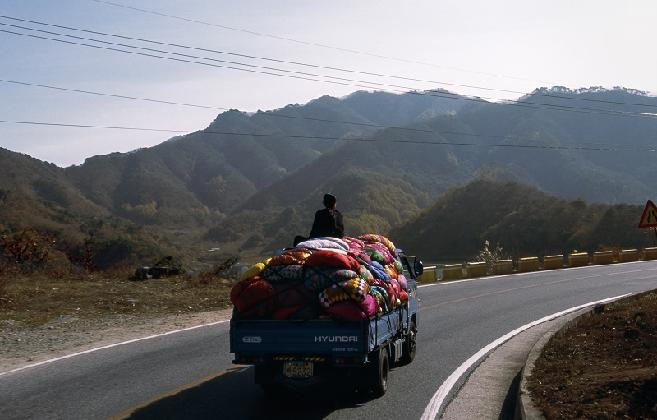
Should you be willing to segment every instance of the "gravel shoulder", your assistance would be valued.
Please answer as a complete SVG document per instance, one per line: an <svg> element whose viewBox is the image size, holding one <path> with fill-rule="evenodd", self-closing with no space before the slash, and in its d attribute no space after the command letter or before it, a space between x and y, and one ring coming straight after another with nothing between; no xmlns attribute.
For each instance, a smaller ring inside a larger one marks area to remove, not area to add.
<svg viewBox="0 0 657 420"><path fill-rule="evenodd" d="M182 277L137 282L127 280L125 276L117 278L101 274L56 279L38 275L12 277L0 297L0 373L25 365L101 346L197 325L229 319L231 311L229 295L232 282L224 279L212 278L195 279Z"/></svg>
<svg viewBox="0 0 657 420"><path fill-rule="evenodd" d="M42 325L27 327L21 323L8 320L0 320L0 373L26 365L102 346L169 331L230 319L231 309L225 309L216 311L152 317L153 316L120 315L110 316L100 319L81 319L74 316L64 316Z"/></svg>

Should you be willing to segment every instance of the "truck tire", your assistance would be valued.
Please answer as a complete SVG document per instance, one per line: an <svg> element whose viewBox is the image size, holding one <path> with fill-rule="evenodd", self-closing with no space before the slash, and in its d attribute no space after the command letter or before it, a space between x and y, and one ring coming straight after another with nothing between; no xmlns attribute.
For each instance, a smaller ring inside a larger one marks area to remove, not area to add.
<svg viewBox="0 0 657 420"><path fill-rule="evenodd" d="M405 338L404 342L402 346L402 356L400 360L401 364L404 365L411 363L414 359L417 351L417 343L416 341L417 329L414 321L411 321L409 325L409 331Z"/></svg>
<svg viewBox="0 0 657 420"><path fill-rule="evenodd" d="M370 389L374 396L378 398L382 396L386 393L387 389L388 375L390 366L388 352L385 347L381 347L377 352L373 352L374 354L371 361L368 374L370 385Z"/></svg>

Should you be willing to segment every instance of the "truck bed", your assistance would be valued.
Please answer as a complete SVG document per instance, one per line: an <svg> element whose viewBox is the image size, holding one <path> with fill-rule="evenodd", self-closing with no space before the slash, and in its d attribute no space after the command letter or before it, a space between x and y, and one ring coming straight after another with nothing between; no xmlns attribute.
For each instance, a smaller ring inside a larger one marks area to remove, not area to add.
<svg viewBox="0 0 657 420"><path fill-rule="evenodd" d="M302 321L290 320L281 321L275 320L231 320L230 351L242 356L279 355L324 355L328 356L365 355L378 346L394 337L406 323L408 308L402 307L378 318L349 322L345 322L328 319L322 319Z"/></svg>

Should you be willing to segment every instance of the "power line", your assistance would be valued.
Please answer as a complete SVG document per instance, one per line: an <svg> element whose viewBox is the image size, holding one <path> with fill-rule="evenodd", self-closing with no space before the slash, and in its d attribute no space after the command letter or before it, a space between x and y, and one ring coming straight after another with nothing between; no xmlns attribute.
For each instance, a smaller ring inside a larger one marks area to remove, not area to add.
<svg viewBox="0 0 657 420"><path fill-rule="evenodd" d="M482 75L537 82L533 80L516 76L506 75L448 66L406 58L374 53L362 50L358 50L320 43L312 42L294 38L281 36L274 34L241 28L215 23L193 18L188 18L158 11L145 9L105 0L88 0L93 2L153 15L173 19L191 24L195 24L248 34L253 36L264 37L309 46L335 50L348 53L410 64L417 64L437 68Z"/></svg>
<svg viewBox="0 0 657 420"><path fill-rule="evenodd" d="M354 86L374 90L385 91L379 86L389 86L393 88L386 91L420 95L438 97L446 99L472 101L476 102L489 103L486 99L493 99L495 98L463 96L444 91L418 91L417 88L397 85L375 83L364 81L359 82L380 85L378 86L369 86L358 83L344 83L333 80L317 79L289 74L276 74L269 71L255 70L255 68L261 69L265 67L233 62L229 62L235 66L221 65L194 60L188 60L170 56L165 58L167 59L189 64L191 63L252 73L258 73L272 76L285 77L315 82L336 84L346 86ZM609 109L561 105L524 101L506 100L505 104L524 108L537 109L541 108L547 110L573 112L587 114L598 114L628 117L653 118L657 116L649 113L641 113L611 110ZM164 56L136 51L132 51L106 46L108 45L119 46L124 44L101 41L94 38L78 37L74 38L102 44L100 46L86 43L65 40L26 33L22 33L11 30L0 29L1 32L19 36L26 36L42 40L48 40L70 45L76 45L98 49L102 49L129 54L134 54L157 59L164 59ZM13 24L7 25L0 22L0 26L7 26L60 36L66 36L59 33L26 27ZM150 51L157 51L161 54L180 54L173 52L142 47L129 46L132 48ZM350 81L350 79L328 76L316 75L314 76ZM7 18L15 20L26 21L21 19L1 15L0 18ZM200 60L212 60L225 63L225 61L205 57ZM84 29L75 29L77 30L102 34L98 32ZM252 68L239 68L235 65L248 66ZM53 25L37 22L42 25ZM409 90L401 90L396 88L401 88ZM200 57L189 56L195 58Z"/></svg>
<svg viewBox="0 0 657 420"><path fill-rule="evenodd" d="M154 40L107 33L81 28L41 22L3 15L0 18L23 23L29 23L77 32L82 32L107 37L148 43L150 47L140 47L120 42L108 42L92 38L76 36L14 24L0 25L20 29L93 42L102 46L80 43L82 47L103 48L113 51L181 62L192 62L202 65L254 73L255 72L267 75L348 86L350 85L367 89L380 90L384 86L395 92L420 91L428 91L420 88L388 83L375 82L358 78L342 77L346 74L362 74L366 76L377 76L400 80L446 86L463 87L479 90L520 94L524 96L539 96L557 99L616 105L637 106L657 108L657 104L633 103L560 95L553 93L525 92L471 85L419 79L400 75L391 75L347 69L333 66L325 66L295 61L282 60L277 58L259 57L238 52L222 51ZM234 61L221 60L184 53L164 50L166 45L187 50L195 50L207 53L226 55L242 59L266 61L266 66L248 64ZM579 109L587 111L627 115L646 116L645 114L600 108L558 105L547 103L535 103L527 101L507 100L507 102L567 109ZM329 70L343 73L340 77L299 71L286 70L271 66L271 62L303 67ZM77 44L76 42L4 30L0 30L7 33L30 36L39 39L46 39L68 44ZM476 96L477 99L496 100L497 98ZM443 90L438 90L443 95L456 95ZM159 48L151 48L152 44L156 44ZM463 100L467 97L459 95ZM323 77L323 80L313 78Z"/></svg>
<svg viewBox="0 0 657 420"><path fill-rule="evenodd" d="M42 84L23 81L0 79L0 83L5 83L20 86L37 87L52 90L56 92L63 92L100 97L105 97L136 101L141 101L166 105L184 106L207 109L228 110L232 108L224 107L184 103L161 99L145 98L132 95L111 93L61 87L50 84ZM355 121L339 120L298 115L291 115L274 111L265 111L256 114L261 117L271 117L292 120L302 120L333 124L351 125L381 129L389 129L412 132L445 135L455 135L471 137L483 137L474 133L470 133L454 131L440 131L429 129L424 129L415 127L393 126L383 125L369 122ZM488 134L484 136L488 138L509 139L524 139L514 136ZM176 133L186 132L188 131L172 131ZM599 143L592 142L587 144L594 144L599 145ZM493 107L497 104L491 104Z"/></svg>
<svg viewBox="0 0 657 420"><path fill-rule="evenodd" d="M104 92L67 88L50 84L42 84L16 80L0 79L0 83L12 84L13 85L35 87L47 89L58 92L65 92L85 95L90 96L96 96L113 98L125 100L138 101L168 105L182 106L187 107L204 109L221 110L226 111L231 108L215 106L190 103L178 102L167 100L130 95Z"/></svg>
<svg viewBox="0 0 657 420"><path fill-rule="evenodd" d="M145 127L123 126L101 126L89 124L79 124L55 122L33 121L26 120L20 121L0 120L0 123L9 124L43 126L66 128L99 129L150 132L162 132L179 134L190 133L187 135L211 134L240 137L271 138L299 140L312 140L378 143L394 143L443 146L501 148L514 148L525 149L554 150L615 152L622 151L649 152L656 152L657 148L652 147L638 148L630 148L620 145L601 145L597 147L583 145L563 146L558 145L501 143L487 144L467 142L434 141L406 139L386 139L372 138L302 135L297 135L278 133L260 133L225 131L209 129L191 132L190 130L168 129ZM485 138L490 136L470 133L461 133L472 136ZM458 134L458 132L447 132L453 134Z"/></svg>

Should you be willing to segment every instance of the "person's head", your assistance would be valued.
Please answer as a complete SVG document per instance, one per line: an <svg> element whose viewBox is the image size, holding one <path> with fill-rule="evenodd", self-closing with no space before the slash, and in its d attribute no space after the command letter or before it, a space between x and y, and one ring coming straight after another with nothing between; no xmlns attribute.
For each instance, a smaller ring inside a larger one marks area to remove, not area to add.
<svg viewBox="0 0 657 420"><path fill-rule="evenodd" d="M324 195L323 202L324 206L329 209L334 209L336 205L336 197L333 195L328 193Z"/></svg>

